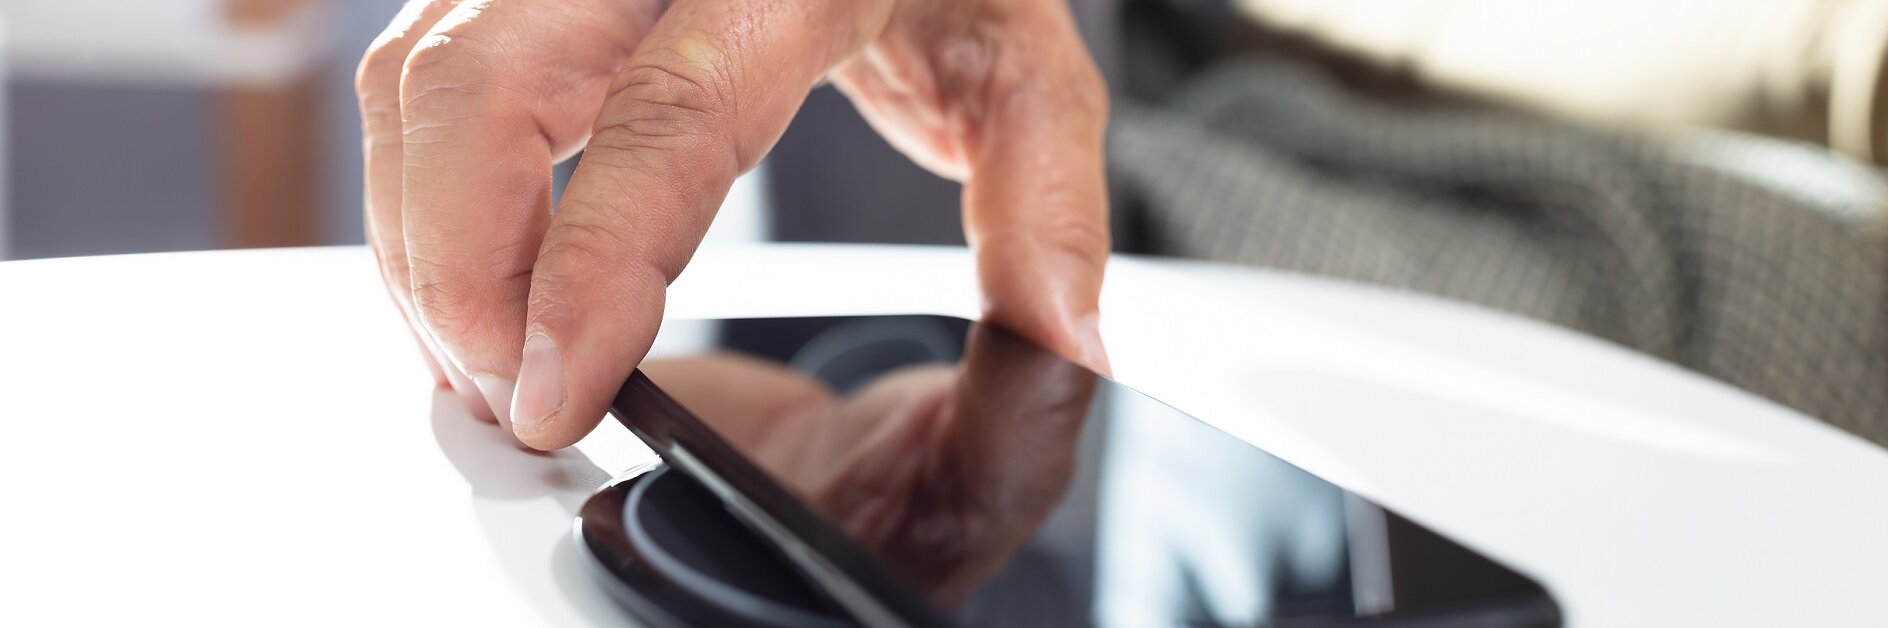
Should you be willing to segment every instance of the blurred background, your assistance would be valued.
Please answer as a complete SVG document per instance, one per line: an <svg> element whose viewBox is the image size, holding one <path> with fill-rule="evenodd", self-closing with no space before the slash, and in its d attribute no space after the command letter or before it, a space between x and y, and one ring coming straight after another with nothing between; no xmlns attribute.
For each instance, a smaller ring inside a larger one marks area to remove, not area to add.
<svg viewBox="0 0 1888 628"><path fill-rule="evenodd" d="M1083 32L1116 96L1108 153L1119 250L1200 258L1328 276L1466 301L1575 329L1708 374L1886 444L1888 436L1888 254L1880 218L1888 196L1881 169L1888 150L1888 0L1071 0ZM396 0L0 0L0 164L0 259L228 248L361 243L361 132L351 83L359 55L399 7ZM874 135L836 91L816 90L775 151L732 192L710 239L961 244L957 186L917 169Z"/></svg>
<svg viewBox="0 0 1888 628"><path fill-rule="evenodd" d="M385 1L171 0L139 3L121 0L9 0L0 4L6 42L6 155L4 252L15 258L261 246L360 242L359 126L352 95L352 60L397 8Z"/></svg>
<svg viewBox="0 0 1888 628"><path fill-rule="evenodd" d="M4 208L0 208L0 259L268 246L349 244L362 242L360 129L352 79L360 55L402 4L394 0L0 0L5 47ZM781 169L794 183L773 191L788 208L810 208L787 220L769 221L763 172L744 180L717 226L717 237L761 238L773 224L784 238L959 243L955 186L914 168L871 133L843 99L827 87L815 95L776 162L823 153L822 163ZM828 210L844 206L871 211Z"/></svg>

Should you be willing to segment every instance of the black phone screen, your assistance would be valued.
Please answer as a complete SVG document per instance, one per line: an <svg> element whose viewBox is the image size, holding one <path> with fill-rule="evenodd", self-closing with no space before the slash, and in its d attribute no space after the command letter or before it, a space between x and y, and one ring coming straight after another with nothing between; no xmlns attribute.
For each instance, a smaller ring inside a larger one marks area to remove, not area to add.
<svg viewBox="0 0 1888 628"><path fill-rule="evenodd" d="M648 361L619 395L611 411L677 469L705 485L754 533L856 621L868 625L1115 626L1418 625L1559 626L1559 611L1542 587L1527 577L1149 397L1089 372L997 327L934 316L722 320L713 351Z"/></svg>

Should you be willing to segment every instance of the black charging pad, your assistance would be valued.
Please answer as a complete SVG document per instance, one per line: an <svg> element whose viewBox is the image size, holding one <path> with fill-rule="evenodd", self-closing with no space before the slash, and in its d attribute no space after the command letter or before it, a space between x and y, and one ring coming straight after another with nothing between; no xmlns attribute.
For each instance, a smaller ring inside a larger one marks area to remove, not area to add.
<svg viewBox="0 0 1888 628"><path fill-rule="evenodd" d="M656 463L635 469L614 480L584 504L577 522L577 536L597 567L608 573L607 586L640 619L660 626L745 626L775 628L821 628L854 625L771 546L746 527L710 491L685 474Z"/></svg>

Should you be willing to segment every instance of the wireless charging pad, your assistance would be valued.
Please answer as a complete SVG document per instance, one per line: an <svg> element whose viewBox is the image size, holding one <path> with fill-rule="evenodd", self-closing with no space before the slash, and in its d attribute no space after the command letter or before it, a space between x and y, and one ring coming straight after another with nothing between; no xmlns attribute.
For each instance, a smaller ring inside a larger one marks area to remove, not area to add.
<svg viewBox="0 0 1888 628"><path fill-rule="evenodd" d="M690 477L658 464L631 470L598 492L582 507L577 524L578 537L596 566L609 574L608 586L640 619L663 626L747 626L773 628L822 628L854 625L803 578L794 567L729 513L718 498Z"/></svg>

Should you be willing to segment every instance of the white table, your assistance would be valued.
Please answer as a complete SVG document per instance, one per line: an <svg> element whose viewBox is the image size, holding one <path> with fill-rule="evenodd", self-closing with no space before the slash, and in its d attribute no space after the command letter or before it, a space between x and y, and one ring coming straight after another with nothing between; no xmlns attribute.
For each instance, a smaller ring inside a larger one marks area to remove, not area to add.
<svg viewBox="0 0 1888 628"><path fill-rule="evenodd" d="M572 451L540 456L519 451L432 388L362 248L85 258L0 264L0 425L8 445L0 458L0 625L179 623L206 625L413 623L428 625L611 625L625 620L586 573L567 535L575 507L609 475L651 455L622 430L607 425ZM1292 275L1123 257L1110 267L1103 329L1120 379L1540 578L1575 626L1888 626L1888 452L1757 398L1624 350L1549 327L1436 300ZM704 249L672 293L670 318L921 312L972 315L977 302L967 254L950 248L749 246ZM660 344L683 347L699 330L673 323Z"/></svg>

